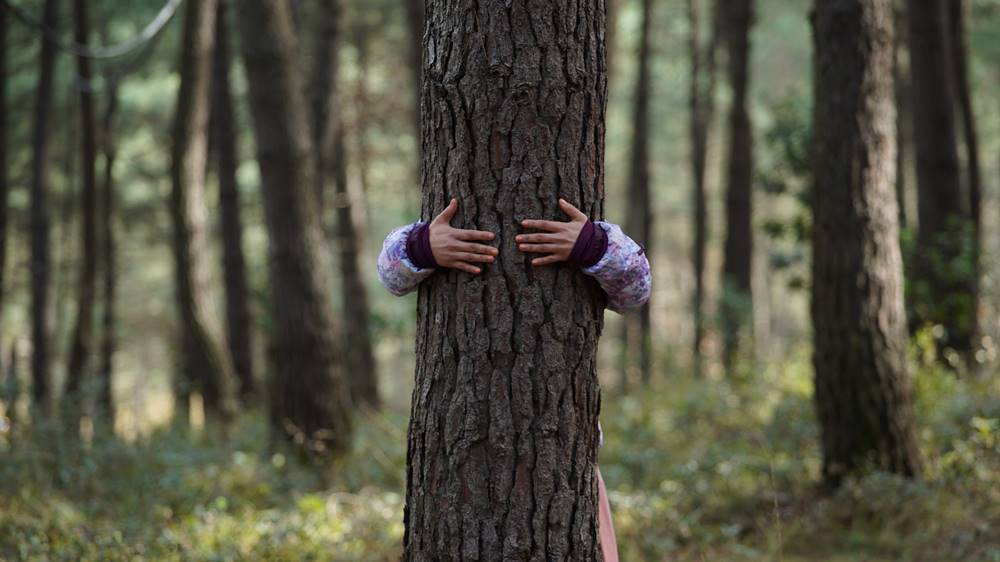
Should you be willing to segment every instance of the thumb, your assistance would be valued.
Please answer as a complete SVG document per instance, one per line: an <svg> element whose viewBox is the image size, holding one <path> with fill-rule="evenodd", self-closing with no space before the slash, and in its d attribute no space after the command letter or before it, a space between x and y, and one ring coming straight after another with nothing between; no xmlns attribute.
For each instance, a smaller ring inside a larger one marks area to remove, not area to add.
<svg viewBox="0 0 1000 562"><path fill-rule="evenodd" d="M458 199L452 198L448 206L432 221L436 224L450 224L450 222L457 212L458 208Z"/></svg>
<svg viewBox="0 0 1000 562"><path fill-rule="evenodd" d="M564 213L574 221L585 221L589 220L585 214L564 199L560 199L559 204Z"/></svg>

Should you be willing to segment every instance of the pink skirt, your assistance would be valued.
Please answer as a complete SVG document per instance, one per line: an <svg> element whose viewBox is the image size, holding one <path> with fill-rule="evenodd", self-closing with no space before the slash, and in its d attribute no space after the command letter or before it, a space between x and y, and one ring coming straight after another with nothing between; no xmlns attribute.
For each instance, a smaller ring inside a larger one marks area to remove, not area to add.
<svg viewBox="0 0 1000 562"><path fill-rule="evenodd" d="M603 554L604 562L619 562L616 540L611 515L610 506L605 485L599 469L595 467L599 486L598 492L599 510L599 538Z"/></svg>

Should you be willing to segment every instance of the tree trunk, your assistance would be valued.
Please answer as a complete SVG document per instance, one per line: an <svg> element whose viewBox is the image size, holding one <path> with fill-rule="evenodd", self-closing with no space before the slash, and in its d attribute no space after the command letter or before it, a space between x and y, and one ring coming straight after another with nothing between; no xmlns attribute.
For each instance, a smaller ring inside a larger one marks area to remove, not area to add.
<svg viewBox="0 0 1000 562"><path fill-rule="evenodd" d="M238 160L234 119L234 101L231 89L231 59L227 16L229 0L219 0L216 18L216 45L213 64L211 124L215 142L218 181L224 280L225 284L226 326L227 340L238 382L240 398L248 399L255 394L255 386L251 330L253 325L249 304L248 274L243 249L243 223L241 215L240 191L237 179Z"/></svg>
<svg viewBox="0 0 1000 562"><path fill-rule="evenodd" d="M908 227L906 206L907 178L907 155L909 151L913 133L912 129L911 88L909 77L909 55L906 49L908 32L905 6L895 4L895 12L894 29L895 34L894 49L894 68L895 94L897 106L896 131L897 139L896 174L896 188L897 204L899 212L899 225L901 229Z"/></svg>
<svg viewBox="0 0 1000 562"><path fill-rule="evenodd" d="M118 85L113 78L108 78L107 103L104 116L102 137L105 162L103 185L102 218L101 216L103 251L103 296L104 308L98 377L99 390L97 398L98 417L103 420L110 433L114 432L116 414L113 389L114 356L117 349L117 250L114 225L117 214L116 196L114 181L114 167L117 155L117 136Z"/></svg>
<svg viewBox="0 0 1000 562"><path fill-rule="evenodd" d="M422 283L418 295L417 362L408 447L404 558L407 562L468 559L494 560L598 561L596 453L600 394L594 365L606 297L594 280L565 264L535 268L513 242L524 218L565 220L556 202L562 196L595 219L602 218L604 186L604 124L607 84L604 1L572 3L514 1L506 8L482 3L476 8L460 3L428 3L426 12L423 133L424 158L423 219L431 219L453 196L462 202L454 226L496 232L501 256L479 276L443 269Z"/></svg>
<svg viewBox="0 0 1000 562"><path fill-rule="evenodd" d="M815 398L821 430L824 483L836 487L846 475L875 468L910 476L919 474L920 464L913 424L910 376L906 360L906 330L894 179L895 135L892 75L893 53L892 1L888 0L816 0L814 13L815 71L813 227L812 312L814 331Z"/></svg>
<svg viewBox="0 0 1000 562"><path fill-rule="evenodd" d="M6 286L5 281L8 236L7 231L9 196L8 171L8 124L7 120L8 104L7 94L8 52L7 48L8 34L8 11L4 8L0 13L0 336L2 336L2 323L4 308ZM0 355L2 355L2 338L0 338ZM0 360L0 371L2 371L2 360Z"/></svg>
<svg viewBox="0 0 1000 562"><path fill-rule="evenodd" d="M81 161L82 175L80 235L80 268L77 286L77 315L68 358L65 392L63 404L68 416L69 428L77 428L82 414L82 387L86 374L92 367L91 360L94 338L94 303L96 295L98 251L97 232L97 127L92 89L88 87L93 78L90 60L83 56L77 56L77 73L83 85L78 88L79 92L81 127ZM89 43L89 17L87 0L74 0L73 6L74 36L76 44L85 45Z"/></svg>
<svg viewBox="0 0 1000 562"><path fill-rule="evenodd" d="M953 77L955 85L965 149L968 178L969 212L971 224L970 240L973 275L970 284L972 288L969 318L969 328L971 338L970 349L974 350L979 346L975 341L979 331L978 314L980 291L982 240L982 188L980 176L979 146L969 72L969 54L967 28L969 0L950 0L948 4L949 8L949 15Z"/></svg>
<svg viewBox="0 0 1000 562"><path fill-rule="evenodd" d="M946 327L946 335L941 343L962 352L971 351L974 326L971 296L973 287L967 261L970 257L964 250L970 230L962 195L956 135L954 82L950 68L950 54L945 0L918 1L908 0L908 15L910 26L910 55L913 95L913 112L917 167L919 232L914 260L913 307L913 325L917 327L928 323L941 324Z"/></svg>
<svg viewBox="0 0 1000 562"><path fill-rule="evenodd" d="M56 57L56 47L51 41L41 40L40 69L35 104L33 140L31 207L31 283L32 353L32 396L34 409L41 414L47 414L51 406L49 367L48 325L51 270L50 247L50 221L48 205L50 164L49 157L50 132L49 121L53 106L53 82ZM43 7L42 24L49 29L57 29L59 0L46 0Z"/></svg>
<svg viewBox="0 0 1000 562"><path fill-rule="evenodd" d="M635 241L650 251L652 220L650 188L649 143L650 63L650 31L652 12L652 0L643 0L640 39L638 54L638 69L634 94L633 137L628 184L626 228ZM631 381L637 380L648 386L652 367L650 344L650 307L647 302L637 310L625 315L623 325L624 343L622 387L627 388Z"/></svg>
<svg viewBox="0 0 1000 562"><path fill-rule="evenodd" d="M754 0L724 0L724 9L720 13L726 16L725 31L728 60L728 74L733 96L729 119L730 131L726 198L726 232L724 246L723 281L723 299L720 309L723 337L723 357L727 372L731 372L734 360L740 349L741 336L752 326L752 294L751 283L753 248L752 206L753 142L750 118L747 107L749 82L750 32L754 16Z"/></svg>
<svg viewBox="0 0 1000 562"><path fill-rule="evenodd" d="M318 216L314 211L314 167L306 107L296 60L296 40L287 6L282 0L244 0L239 11L244 56L261 173L269 244L272 372L269 397L273 428L317 454L336 454L346 450L351 438L349 391L339 359L342 355L329 295L330 265Z"/></svg>
<svg viewBox="0 0 1000 562"><path fill-rule="evenodd" d="M415 136L417 140L417 147L418 158L422 151L421 144L423 137L421 131L421 94L422 88L421 73L423 60L424 40L424 22L425 0L404 0L409 38L408 61L413 74L414 86L414 112L413 112Z"/></svg>
<svg viewBox="0 0 1000 562"><path fill-rule="evenodd" d="M705 330L704 309L706 255L708 235L708 219L706 174L709 138L715 107L716 59L720 19L717 12L718 0L713 0L713 11L711 18L712 33L707 46L703 48L701 38L702 0L687 0L690 30L689 49L691 69L689 98L691 157L693 185L694 219L694 241L692 255L695 278L695 291L693 299L694 332L693 345L694 371L699 377L703 372L702 342Z"/></svg>
<svg viewBox="0 0 1000 562"><path fill-rule="evenodd" d="M193 0L187 4L180 64L181 78L175 118L172 175L171 214L174 225L174 246L177 301L180 315L182 374L178 384L180 415L185 415L186 398L190 390L198 389L203 396L206 412L224 422L229 420L235 412L234 396L235 386L232 363L227 351L213 332L207 298L208 268L205 186L210 95L210 76L214 38L214 27L217 5L215 0Z"/></svg>

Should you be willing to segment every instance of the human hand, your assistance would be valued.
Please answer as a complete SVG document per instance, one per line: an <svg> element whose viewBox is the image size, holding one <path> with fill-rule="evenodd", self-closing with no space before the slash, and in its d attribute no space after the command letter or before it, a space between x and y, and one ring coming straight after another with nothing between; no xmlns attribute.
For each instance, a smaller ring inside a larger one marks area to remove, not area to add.
<svg viewBox="0 0 1000 562"><path fill-rule="evenodd" d="M559 206L571 220L567 222L528 219L521 222L525 228L531 228L544 231L540 233L518 235L515 239L520 250L527 253L543 253L548 255L532 259L532 266L540 266L567 261L583 228L589 220L587 216L564 199L559 199Z"/></svg>
<svg viewBox="0 0 1000 562"><path fill-rule="evenodd" d="M458 200L453 198L448 205L429 225L429 238L432 252L435 260L440 267L446 267L468 272L474 274L479 274L481 269L471 264L478 263L492 263L498 253L497 249L484 243L495 238L493 233L485 231L457 229L450 226L450 222L457 212L458 208Z"/></svg>

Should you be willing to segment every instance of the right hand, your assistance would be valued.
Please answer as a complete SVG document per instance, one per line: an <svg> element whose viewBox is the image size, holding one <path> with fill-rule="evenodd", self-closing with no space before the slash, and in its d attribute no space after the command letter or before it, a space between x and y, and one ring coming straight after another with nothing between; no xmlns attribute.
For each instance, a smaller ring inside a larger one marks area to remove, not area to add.
<svg viewBox="0 0 1000 562"><path fill-rule="evenodd" d="M453 198L445 209L429 224L429 238L432 251L435 260L440 267L447 267L475 274L481 273L481 269L473 264L478 263L492 263L499 252L495 248L485 243L492 240L496 237L492 232L473 230L457 229L450 226L450 222L457 212L458 208L458 200Z"/></svg>

